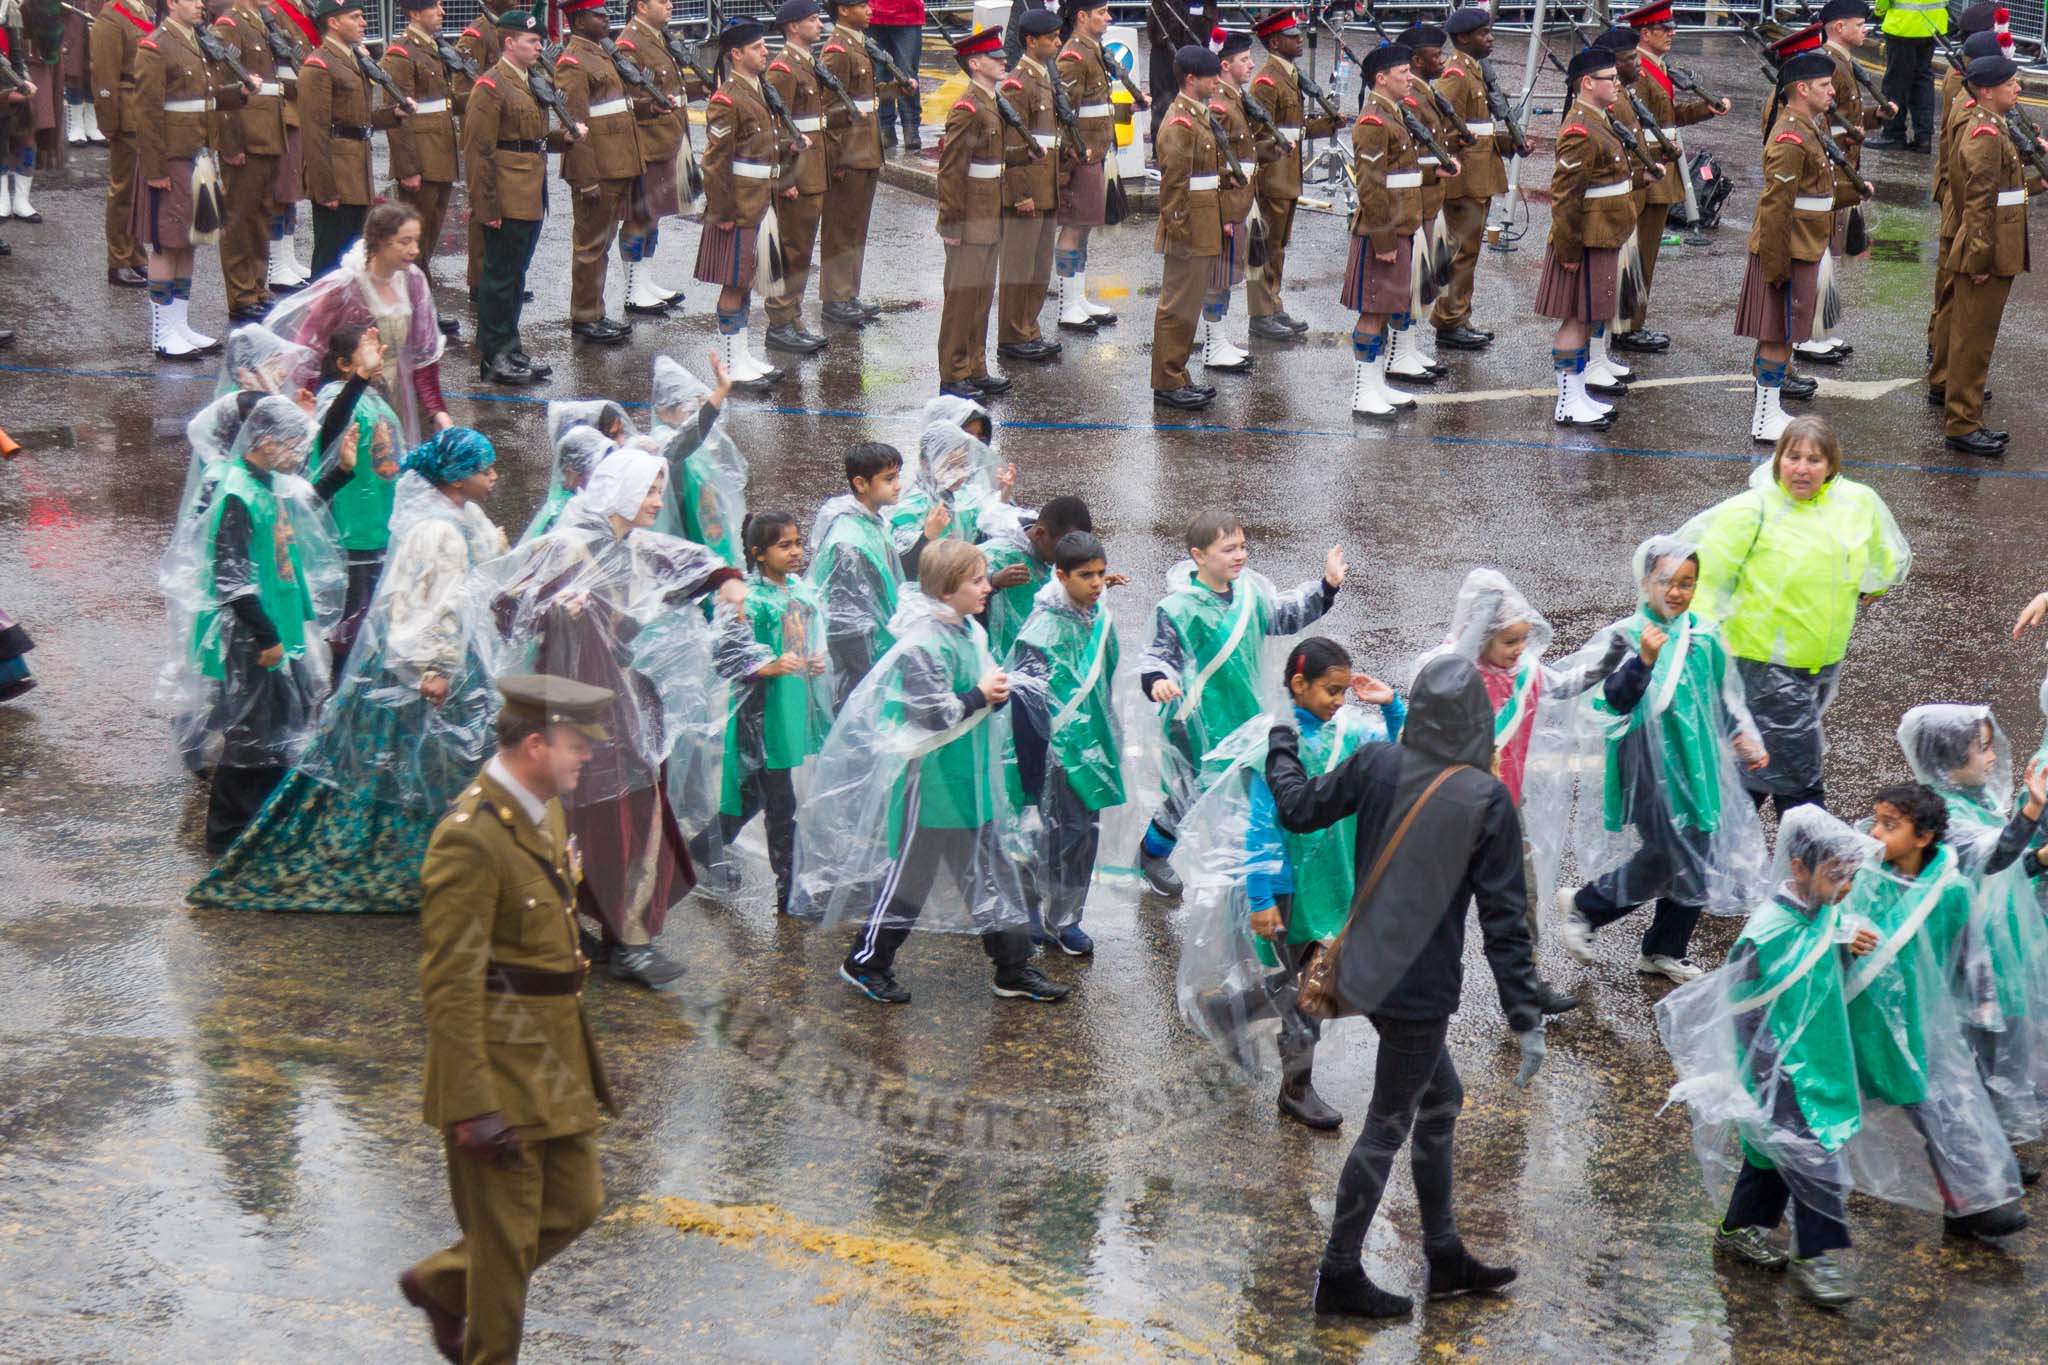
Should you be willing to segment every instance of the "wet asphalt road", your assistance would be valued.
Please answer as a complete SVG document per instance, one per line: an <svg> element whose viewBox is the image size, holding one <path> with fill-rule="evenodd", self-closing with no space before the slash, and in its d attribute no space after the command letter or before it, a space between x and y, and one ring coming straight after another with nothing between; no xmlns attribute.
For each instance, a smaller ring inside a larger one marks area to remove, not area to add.
<svg viewBox="0 0 2048 1365"><path fill-rule="evenodd" d="M1603 965L1582 970L1546 944L1545 969L1591 1004L1553 1027L1549 1065L1531 1093L1512 1092L1513 1051L1475 949L1454 1047L1467 1087L1457 1206L1469 1244L1523 1272L1510 1296L1437 1305L1390 1327L1318 1326L1305 1307L1336 1175L1367 1092L1371 1030L1344 1022L1323 1047L1318 1087L1352 1119L1338 1140L1279 1125L1269 1097L1225 1083L1174 1015L1175 913L1121 884L1099 887L1087 917L1098 957L1047 966L1080 989L1054 1010L992 1000L974 943L918 937L900 964L916 1002L888 1012L855 999L831 974L842 943L774 921L760 867L735 905L691 901L664 936L690 975L660 997L599 982L589 1001L626 1112L602 1137L611 1216L538 1277L529 1320L532 1359L1016 1359L1064 1351L1113 1359L2036 1360L2048 1239L2036 1229L2000 1252L1943 1241L1934 1218L1858 1202L1851 1263L1867 1297L1838 1317L1794 1301L1781 1277L1716 1264L1684 1115L1658 1112L1669 1076L1627 932L1602 936ZM0 601L35 633L39 692L0 710L0 1036L0 1358L430 1360L422 1323L391 1290L396 1270L452 1236L437 1140L418 1120L421 1050L413 922L192 914L180 898L200 870L201 793L174 760L152 678L167 649L152 577L184 468L183 421L210 391L211 375L150 361L143 299L100 282L98 151L35 183L42 226L1 225L0 319L23 333L0 367L0 421L30 450L0 472ZM1095 263L1130 292L1122 325L1019 379L1000 411L1023 502L1081 493L1134 586L1115 603L1131 651L1190 514L1215 503L1245 516L1257 566L1284 583L1312 575L1331 541L1347 546L1353 576L1324 628L1390 676L1440 634L1468 567L1503 567L1573 643L1631 606L1626 559L1638 540L1741 488L1749 469L1747 344L1728 335L1757 179L1750 59L1723 50L1699 64L1744 103L1693 139L1720 152L1739 186L1720 232L1663 256L1652 320L1681 339L1641 374L1708 379L1639 391L1606 436L1555 434L1546 398L1506 397L1428 408L1391 426L1351 425L1339 220L1311 215L1298 227L1288 308L1313 323L1307 344L1261 357L1196 424L1154 414L1144 380L1156 270L1149 223L1098 235ZM1891 736L1901 710L1923 700L1989 700L2027 750L2038 733L2039 646L2005 639L2014 612L2043 583L2030 522L2048 508L2048 457L2030 420L2048 305L2022 280L1994 363L1995 419L2016 433L2003 465L1960 466L1911 380L1919 370L1930 264L1923 160L1878 161L1877 256L1846 271L1853 363L1824 378L1817 403L1913 540L1913 578L1858 628L1834 721L1829 785L1843 814L1904 771ZM914 409L933 392L938 254L929 202L881 192L868 286L888 317L735 412L758 506L808 511L834 488L842 448L860 438L915 444ZM499 520L522 525L546 479L538 398L604 394L640 402L658 349L698 365L713 327L707 292L618 352L568 346L565 215L551 220L537 258L527 346L559 371L538 394L481 393L459 356L445 367L455 412L500 443ZM1530 317L1545 210L1515 253L1483 257L1478 319L1502 334L1487 354L1452 359L1458 392L1544 386L1548 326ZM1400 1167L1367 1256L1382 1283L1419 1292L1421 1257L1407 1172ZM193 321L224 331L216 258L203 253ZM671 285L686 280L696 229L669 229L660 264ZM1708 921L1694 955L1717 964L1735 926Z"/></svg>

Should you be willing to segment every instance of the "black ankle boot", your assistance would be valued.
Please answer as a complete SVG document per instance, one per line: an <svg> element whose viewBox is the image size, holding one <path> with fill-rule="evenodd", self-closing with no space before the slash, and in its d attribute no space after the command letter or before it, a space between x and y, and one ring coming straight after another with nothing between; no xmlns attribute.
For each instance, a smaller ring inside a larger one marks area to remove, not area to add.
<svg viewBox="0 0 2048 1365"><path fill-rule="evenodd" d="M1328 1131L1340 1128L1343 1117L1322 1099L1313 1088L1311 1070L1304 1068L1298 1072L1284 1077L1278 1098L1279 1113L1314 1130Z"/></svg>
<svg viewBox="0 0 2048 1365"><path fill-rule="evenodd" d="M1440 1250L1425 1249L1428 1269L1427 1292L1429 1298L1436 1299L1472 1292L1494 1292L1513 1282L1519 1273L1513 1268L1488 1266L1472 1257L1460 1241Z"/></svg>
<svg viewBox="0 0 2048 1365"><path fill-rule="evenodd" d="M1413 1305L1410 1298L1383 1290L1374 1284L1361 1268L1355 1271L1334 1274L1326 1270L1318 1269L1314 1287L1313 1308L1315 1313L1357 1316L1372 1318L1394 1318L1410 1313Z"/></svg>

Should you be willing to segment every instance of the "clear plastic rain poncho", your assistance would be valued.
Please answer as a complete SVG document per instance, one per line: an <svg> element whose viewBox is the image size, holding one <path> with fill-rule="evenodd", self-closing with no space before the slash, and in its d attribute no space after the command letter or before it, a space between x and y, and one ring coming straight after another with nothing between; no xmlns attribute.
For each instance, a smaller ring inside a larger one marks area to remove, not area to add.
<svg viewBox="0 0 2048 1365"><path fill-rule="evenodd" d="M241 424L228 458L200 501L183 508L158 572L174 635L174 654L161 679L161 694L173 704L177 741L190 766L271 767L294 763L317 722L330 668L326 636L338 619L346 588L346 569L332 522L302 471L314 433L310 420L291 400L273 395L257 401ZM274 665L261 658L273 646L283 651Z"/></svg>
<svg viewBox="0 0 2048 1365"><path fill-rule="evenodd" d="M654 360L653 405L658 419L659 452L667 460L670 473L670 506L655 529L707 545L734 567L743 567L741 532L746 513L748 462L730 437L726 413L713 408L708 429L701 422L711 390L679 363L664 355Z"/></svg>
<svg viewBox="0 0 2048 1365"><path fill-rule="evenodd" d="M1785 812L1770 881L1774 889L1752 912L1725 965L1671 992L1656 1007L1658 1030L1677 1076L1669 1101L1687 1105L1704 1184L1724 1202L1744 1162L1778 1171L1799 1201L1821 1208L1837 1207L1849 1188L1843 1149L1862 1128L1862 1101L1843 987L1854 965L1847 946L1862 918L1846 919L1841 905L1859 868L1874 858L1880 846L1817 806L1804 805Z"/></svg>
<svg viewBox="0 0 2048 1365"><path fill-rule="evenodd" d="M852 493L842 493L827 500L818 511L808 539L807 579L820 590L826 609L828 644L838 692L843 697L893 642L887 627L896 612L903 583L903 569L885 514L869 512Z"/></svg>
<svg viewBox="0 0 2048 1365"><path fill-rule="evenodd" d="M1267 1079L1314 1043L1309 1026L1294 1008L1296 969L1249 927L1255 888L1290 884L1289 945L1334 937L1347 919L1354 890L1356 817L1304 835L1280 829L1263 776L1270 731L1286 712L1256 715L1210 751L1210 760L1222 769L1182 821L1174 864L1183 878L1177 994L1183 1020L1251 1080ZM1381 709L1347 701L1327 723L1293 707L1293 720L1301 729L1300 757L1310 777L1326 775L1365 744L1390 740Z"/></svg>
<svg viewBox="0 0 2048 1365"><path fill-rule="evenodd" d="M475 633L489 624L480 614L466 610L471 570L504 553L504 536L477 503L458 506L419 473L408 470L397 479L388 562L315 741L300 762L300 769L315 780L423 815L438 815L492 753L498 701L487 659L494 642ZM420 691L430 674L447 682L446 697L437 705Z"/></svg>
<svg viewBox="0 0 2048 1365"><path fill-rule="evenodd" d="M1774 473L1774 460L1766 460L1751 473L1748 490L1699 514L1676 533L1699 548L1701 570L1696 611L1716 623L1743 676L1748 704L1772 761L1765 770L1745 777L1751 789L1792 794L1819 787L1827 745L1822 727L1863 596L1886 593L1905 580L1912 562L1911 549L1886 504L1872 489L1840 474L1828 480L1814 498L1800 503L1784 490Z"/></svg>
<svg viewBox="0 0 2048 1365"><path fill-rule="evenodd" d="M555 528L571 499L586 486L597 468L619 445L594 426L580 421L566 427L552 442L552 463L547 494L520 538L521 545L545 535Z"/></svg>
<svg viewBox="0 0 2048 1365"><path fill-rule="evenodd" d="M1936 844L1917 878L1878 863L1863 867L1843 908L1845 920L1869 922L1880 938L1876 951L1847 963L1844 998L1863 1099L1863 1129L1846 1147L1856 1189L1909 1206L1961 1216L2006 1204L2022 1196L2018 1169L1990 1096L1984 1088L1951 983L1973 973L1968 962L1975 891L1950 849Z"/></svg>
<svg viewBox="0 0 2048 1365"><path fill-rule="evenodd" d="M2016 1143L2040 1136L2045 1116L2042 1095L2048 1088L2048 933L2024 855L2034 837L2032 824L2013 812L2013 767L2009 742L1988 707L1939 704L1914 707L1903 716L1897 738L1915 778L1941 794L1950 815L1945 841L1978 893L1966 953L1954 982L1978 1064L2008 1137Z"/></svg>
<svg viewBox="0 0 2048 1365"><path fill-rule="evenodd" d="M243 324L232 329L225 340L222 365L215 387L214 398L249 389L296 399L301 389L311 391L316 381L322 357L309 347L288 341L263 324Z"/></svg>
<svg viewBox="0 0 2048 1365"><path fill-rule="evenodd" d="M408 452L396 413L373 385L357 391L351 423L355 431L355 463L349 475L341 473L340 462L348 427L325 450L316 445L311 459L316 487L337 483L327 499L345 550L376 551L387 547L395 504L395 483L399 474L399 462ZM335 380L320 388L312 421L317 434L323 428L336 403L343 399L351 385Z"/></svg>
<svg viewBox="0 0 2048 1365"><path fill-rule="evenodd" d="M1723 915L1746 915L1764 892L1769 857L1755 808L1740 780L1743 750L1753 757L1763 753L1738 674L1713 625L1688 609L1673 613L1667 596L1691 569L1692 546L1675 538L1657 535L1640 544L1632 558L1638 610L1595 634L1580 657L1620 660L1600 685L1577 700L1538 707L1530 753L1541 758L1545 788L1559 771L1568 798L1576 789L1575 854L1580 873L1616 905L1639 905L1663 898ZM1644 633L1653 628L1667 636L1651 667L1640 655ZM1533 841L1549 837L1558 823L1544 812L1528 821ZM1558 851L1544 848L1540 864L1554 868Z"/></svg>
<svg viewBox="0 0 2048 1365"><path fill-rule="evenodd" d="M1023 825L1001 773L1012 740L1009 706L966 709L960 697L997 666L978 621L963 618L919 590L907 593L889 627L895 642L845 702L815 763L811 790L797 829L790 912L840 925L978 932L1024 927L1029 916L1018 864L1030 855ZM905 881L933 874L921 907L896 898Z"/></svg>
<svg viewBox="0 0 2048 1365"><path fill-rule="evenodd" d="M942 396L926 403L916 457L905 474L903 499L888 511L898 552L909 552L923 533L925 518L936 503L946 505L953 517L943 536L977 542L1018 525L1018 512L1006 502L1000 479L1004 464L987 444L967 431L962 423L972 420L990 421L986 408L962 398Z"/></svg>
<svg viewBox="0 0 2048 1365"><path fill-rule="evenodd" d="M362 241L350 244L336 268L278 302L265 318L265 325L278 335L323 355L333 334L344 326L376 327L385 350L385 374L381 387L401 421L406 450L415 446L432 433L419 396L418 377L423 367L438 365L446 346L426 276L418 265L404 266L393 275L388 292L377 285L370 274Z"/></svg>

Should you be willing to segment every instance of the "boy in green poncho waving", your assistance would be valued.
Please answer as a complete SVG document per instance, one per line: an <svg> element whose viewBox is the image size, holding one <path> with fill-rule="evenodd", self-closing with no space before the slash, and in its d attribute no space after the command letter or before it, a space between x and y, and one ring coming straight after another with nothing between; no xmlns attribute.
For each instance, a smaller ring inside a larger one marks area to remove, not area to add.
<svg viewBox="0 0 2048 1365"><path fill-rule="evenodd" d="M1269 635L1290 635L1305 629L1328 611L1345 578L1347 565L1340 545L1328 550L1323 575L1282 596L1263 575L1245 570L1249 553L1242 522L1226 513L1206 512L1192 520L1185 535L1190 561L1169 572L1169 592L1156 608L1152 639L1141 664L1140 684L1147 698L1159 707L1165 737L1166 798L1148 825L1138 852L1139 870L1156 895L1178 897L1184 886L1170 864L1180 819L1204 787L1203 758L1215 744L1263 709L1258 679L1260 654Z"/></svg>

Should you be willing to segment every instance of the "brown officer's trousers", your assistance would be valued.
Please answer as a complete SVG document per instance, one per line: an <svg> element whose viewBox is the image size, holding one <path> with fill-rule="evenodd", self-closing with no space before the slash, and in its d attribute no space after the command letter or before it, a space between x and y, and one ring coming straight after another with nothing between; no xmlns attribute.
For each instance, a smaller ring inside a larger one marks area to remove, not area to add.
<svg viewBox="0 0 2048 1365"><path fill-rule="evenodd" d="M113 270L125 267L146 269L147 257L136 240L131 225L132 203L137 184L139 158L134 134L124 133L110 137L108 183L105 222L107 269Z"/></svg>
<svg viewBox="0 0 2048 1365"><path fill-rule="evenodd" d="M593 193L573 192L573 249L571 307L571 322L597 322L604 317L605 291L610 250L623 216L627 198L633 183L631 179L599 179Z"/></svg>
<svg viewBox="0 0 2048 1365"><path fill-rule="evenodd" d="M1953 297L1950 309L1944 423L1944 436L1962 437L1983 428L1983 395L1995 341L2014 278L2007 276L1988 276L1982 284L1973 283L1971 276L1958 272L1952 278Z"/></svg>
<svg viewBox="0 0 2048 1365"><path fill-rule="evenodd" d="M1447 233L1455 245L1451 278L1437 298L1432 314L1432 323L1439 330L1448 331L1470 322L1477 261L1484 241L1484 230L1489 200L1476 198L1447 198L1442 207Z"/></svg>
<svg viewBox="0 0 2048 1365"><path fill-rule="evenodd" d="M771 325L801 324L803 298L812 268L813 256L826 194L799 194L793 198L776 197L774 203L781 246L786 265L786 286L781 296L764 300Z"/></svg>
<svg viewBox="0 0 2048 1365"><path fill-rule="evenodd" d="M1058 230L1055 213L1048 211L1028 216L1006 214L1003 220L1000 269L999 343L1010 344L1038 340L1041 336L1038 320L1050 285L1053 252Z"/></svg>
<svg viewBox="0 0 2048 1365"><path fill-rule="evenodd" d="M1160 291L1155 311L1151 377L1154 392L1169 391L1191 385L1187 364L1201 311L1216 264L1216 257L1170 254L1163 257Z"/></svg>
<svg viewBox="0 0 2048 1365"><path fill-rule="evenodd" d="M1248 281L1249 314L1254 317L1276 315L1285 312L1281 301L1286 250L1290 240L1296 205L1295 199L1273 199L1262 194L1257 197L1258 209L1266 227L1268 259L1263 269Z"/></svg>
<svg viewBox="0 0 2048 1365"><path fill-rule="evenodd" d="M987 373L986 351L988 321L996 285L999 244L964 244L945 247L944 292L938 339L938 354L941 384L956 384Z"/></svg>
<svg viewBox="0 0 2048 1365"><path fill-rule="evenodd" d="M869 225L878 176L877 169L849 169L831 181L825 195L825 213L821 253L819 294L822 303L849 303L859 297Z"/></svg>

